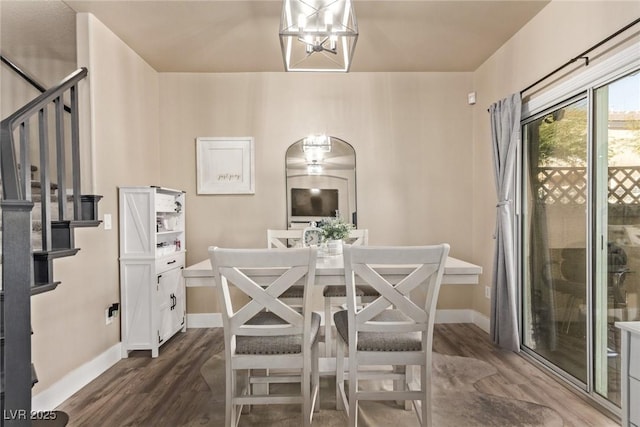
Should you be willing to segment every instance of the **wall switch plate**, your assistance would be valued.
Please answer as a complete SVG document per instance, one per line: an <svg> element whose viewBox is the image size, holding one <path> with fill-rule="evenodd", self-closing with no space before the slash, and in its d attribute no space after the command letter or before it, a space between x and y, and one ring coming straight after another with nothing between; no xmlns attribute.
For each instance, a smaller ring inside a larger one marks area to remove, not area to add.
<svg viewBox="0 0 640 427"><path fill-rule="evenodd" d="M485 286L485 297L488 299L490 299L491 295L491 288L489 286Z"/></svg>
<svg viewBox="0 0 640 427"><path fill-rule="evenodd" d="M112 221L111 214L104 214L103 221L104 228L105 230L109 230L112 229Z"/></svg>
<svg viewBox="0 0 640 427"><path fill-rule="evenodd" d="M476 93L475 91L473 92L469 92L468 95L468 103L469 105L473 105L476 104Z"/></svg>

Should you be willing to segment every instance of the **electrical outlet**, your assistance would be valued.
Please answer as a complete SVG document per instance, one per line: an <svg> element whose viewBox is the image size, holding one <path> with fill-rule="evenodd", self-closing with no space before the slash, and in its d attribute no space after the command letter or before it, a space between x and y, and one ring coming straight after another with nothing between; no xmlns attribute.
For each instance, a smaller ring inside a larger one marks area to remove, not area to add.
<svg viewBox="0 0 640 427"><path fill-rule="evenodd" d="M491 295L491 288L489 286L485 286L485 297L488 299L490 299Z"/></svg>
<svg viewBox="0 0 640 427"><path fill-rule="evenodd" d="M113 317L110 317L109 314L109 308L105 309L105 324L108 325L112 323L113 321Z"/></svg>

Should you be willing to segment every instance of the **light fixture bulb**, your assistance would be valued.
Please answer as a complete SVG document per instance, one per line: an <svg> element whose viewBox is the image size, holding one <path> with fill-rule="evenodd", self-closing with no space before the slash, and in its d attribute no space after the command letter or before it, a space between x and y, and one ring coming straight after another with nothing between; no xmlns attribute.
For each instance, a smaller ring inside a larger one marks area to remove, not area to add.
<svg viewBox="0 0 640 427"><path fill-rule="evenodd" d="M333 13L329 10L328 9L325 13L324 20L325 25L328 31L329 30L330 31L333 24Z"/></svg>
<svg viewBox="0 0 640 427"><path fill-rule="evenodd" d="M334 51L337 49L337 43L338 37L334 35L333 35L331 36L330 37L330 48L333 52Z"/></svg>

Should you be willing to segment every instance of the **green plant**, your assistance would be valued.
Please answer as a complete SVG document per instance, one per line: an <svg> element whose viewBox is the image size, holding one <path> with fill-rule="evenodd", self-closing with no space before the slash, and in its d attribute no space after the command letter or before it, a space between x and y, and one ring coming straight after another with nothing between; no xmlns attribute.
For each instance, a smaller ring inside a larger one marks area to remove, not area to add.
<svg viewBox="0 0 640 427"><path fill-rule="evenodd" d="M324 218L319 222L318 226L322 231L322 235L324 240L340 240L348 237L350 231L354 229L353 225L345 222L342 218Z"/></svg>

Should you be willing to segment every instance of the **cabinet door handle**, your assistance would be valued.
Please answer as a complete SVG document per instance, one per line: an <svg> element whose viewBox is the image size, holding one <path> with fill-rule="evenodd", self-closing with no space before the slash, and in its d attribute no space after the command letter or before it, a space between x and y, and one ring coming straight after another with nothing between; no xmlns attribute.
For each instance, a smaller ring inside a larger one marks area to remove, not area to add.
<svg viewBox="0 0 640 427"><path fill-rule="evenodd" d="M169 265L170 264L173 264L177 262L177 260L173 260L166 263Z"/></svg>

